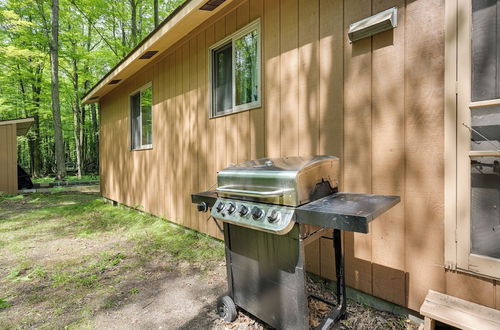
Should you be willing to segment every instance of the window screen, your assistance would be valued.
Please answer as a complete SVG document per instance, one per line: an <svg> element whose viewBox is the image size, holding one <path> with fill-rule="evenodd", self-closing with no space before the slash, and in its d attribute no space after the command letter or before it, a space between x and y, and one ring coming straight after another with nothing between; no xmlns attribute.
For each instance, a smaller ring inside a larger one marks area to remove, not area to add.
<svg viewBox="0 0 500 330"><path fill-rule="evenodd" d="M471 253L494 258L500 258L500 157L476 157L471 159L471 239Z"/></svg>
<svg viewBox="0 0 500 330"><path fill-rule="evenodd" d="M473 157L471 160L471 225L471 253L496 258L500 258L500 157ZM500 107L494 106L474 109L471 109L471 123L473 129L471 133L471 151L485 151L500 150Z"/></svg>
<svg viewBox="0 0 500 330"><path fill-rule="evenodd" d="M486 154L482 157L471 157L471 218L470 225L471 253L478 255L496 258L500 258L500 157L490 157ZM500 98L500 5L498 0L472 0L472 74L471 97L472 101L482 101ZM500 106L491 106L487 107L471 108L471 151L476 152L495 152L500 150Z"/></svg>
<svg viewBox="0 0 500 330"><path fill-rule="evenodd" d="M473 23L472 34L472 101L480 101L500 98L500 21L500 5L498 0L472 0L472 19Z"/></svg>
<svg viewBox="0 0 500 330"><path fill-rule="evenodd" d="M152 88L148 87L136 93L131 96L131 139L132 149L138 149L152 146Z"/></svg>
<svg viewBox="0 0 500 330"><path fill-rule="evenodd" d="M476 151L489 151L500 150L500 106L492 106L490 107L475 108L471 109L471 123L472 127L471 134L471 150Z"/></svg>
<svg viewBox="0 0 500 330"><path fill-rule="evenodd" d="M215 114L221 114L232 108L232 44L229 43L213 51L213 95Z"/></svg>

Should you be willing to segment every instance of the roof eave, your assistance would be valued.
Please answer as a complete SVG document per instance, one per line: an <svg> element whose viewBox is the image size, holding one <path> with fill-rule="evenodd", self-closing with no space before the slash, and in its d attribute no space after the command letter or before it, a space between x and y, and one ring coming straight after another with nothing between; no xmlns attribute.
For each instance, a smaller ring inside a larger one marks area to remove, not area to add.
<svg viewBox="0 0 500 330"><path fill-rule="evenodd" d="M0 121L0 126L7 125L16 125L16 134L17 136L21 136L26 135L26 134L34 122L36 120L32 117L27 117L29 118L23 118L11 120L8 120Z"/></svg>
<svg viewBox="0 0 500 330"><path fill-rule="evenodd" d="M113 90L127 79L150 63L164 52L170 47L208 19L213 16L235 0L227 0L218 7L212 11L199 10L208 0L188 0L169 16L118 64L103 77L82 99L83 104L97 103L104 96ZM148 59L140 59L141 56L148 51L158 51L155 55ZM118 83L109 84L113 81L118 81Z"/></svg>

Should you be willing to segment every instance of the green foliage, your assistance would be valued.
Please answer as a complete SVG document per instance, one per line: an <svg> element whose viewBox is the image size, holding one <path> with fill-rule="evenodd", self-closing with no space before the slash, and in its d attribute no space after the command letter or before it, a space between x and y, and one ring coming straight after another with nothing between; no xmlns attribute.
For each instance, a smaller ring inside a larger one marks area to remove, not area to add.
<svg viewBox="0 0 500 330"><path fill-rule="evenodd" d="M79 178L78 176L67 176L65 177L65 181L71 182L92 181L97 181L99 180L99 176L95 175L84 175ZM56 182L57 180L53 177L43 177L39 178L36 178L32 179L33 183L45 183Z"/></svg>
<svg viewBox="0 0 500 330"><path fill-rule="evenodd" d="M154 29L153 2L145 0L117 1L97 0L60 0L59 44L60 64L60 84L61 116L67 164L76 164L76 145L75 129L81 127L83 140L81 140L83 169L88 173L98 173L98 126L97 109L93 106L80 104L81 97L147 35ZM50 1L40 0L0 0L0 120L34 116L40 123L32 128L27 137L19 138L19 161L22 167L33 172L35 140L39 143L40 157L38 162L40 166L39 176L54 173L54 140L53 121L51 109L51 91L49 45L50 27ZM160 0L160 19L164 18L185 0ZM131 2L137 5L137 37L132 37L132 17Z"/></svg>
<svg viewBox="0 0 500 330"><path fill-rule="evenodd" d="M0 310L5 309L9 307L10 307L10 305L7 300L7 299L4 298L0 298Z"/></svg>

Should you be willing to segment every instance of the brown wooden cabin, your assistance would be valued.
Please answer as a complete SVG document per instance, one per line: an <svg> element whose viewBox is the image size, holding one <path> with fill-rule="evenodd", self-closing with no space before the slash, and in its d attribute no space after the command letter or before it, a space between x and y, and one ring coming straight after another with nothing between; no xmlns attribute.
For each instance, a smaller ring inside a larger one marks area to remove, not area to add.
<svg viewBox="0 0 500 330"><path fill-rule="evenodd" d="M500 310L500 201L499 160L500 50L496 27L500 25L496 0L226 0L217 6L217 1L190 0L169 17L84 97L84 103L98 102L100 106L100 130L101 192L104 197L145 211L218 238L222 237L212 220L196 211L190 200L190 193L211 189L216 185L216 172L232 163L263 157L320 154L339 155L342 166L341 187L343 191L400 195L403 202L371 224L369 235L345 233L347 286L417 311L429 289L445 293ZM351 43L348 36L350 25L392 7L397 7L397 27ZM322 239L309 246L307 269L326 278L334 278L333 265L323 260L330 260L332 251L328 240Z"/></svg>
<svg viewBox="0 0 500 330"><path fill-rule="evenodd" d="M18 194L18 178L17 145L17 136L22 136L26 134L34 121L34 118L21 118L23 119L5 120L0 121L0 193L14 194Z"/></svg>

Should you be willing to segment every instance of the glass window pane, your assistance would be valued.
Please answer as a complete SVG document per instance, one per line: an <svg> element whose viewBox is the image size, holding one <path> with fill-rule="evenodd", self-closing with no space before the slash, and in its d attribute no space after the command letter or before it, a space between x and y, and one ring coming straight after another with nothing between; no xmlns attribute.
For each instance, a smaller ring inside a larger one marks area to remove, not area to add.
<svg viewBox="0 0 500 330"><path fill-rule="evenodd" d="M491 151L500 150L500 106L493 106L495 107L490 107L471 109L471 122L473 130L471 133L471 150L477 151L480 150L487 150Z"/></svg>
<svg viewBox="0 0 500 330"><path fill-rule="evenodd" d="M257 60L258 56L257 39L258 38L257 31L253 31L235 41L235 103L236 105L240 105L258 101L258 73Z"/></svg>
<svg viewBox="0 0 500 330"><path fill-rule="evenodd" d="M500 258L500 157L476 157L471 159L471 182L472 186L471 193L471 253L494 258Z"/></svg>
<svg viewBox="0 0 500 330"><path fill-rule="evenodd" d="M152 88L149 88L141 92L141 98L142 120L142 145L152 145Z"/></svg>
<svg viewBox="0 0 500 330"><path fill-rule="evenodd" d="M139 92L131 97L131 108L132 106L131 113L131 138L132 148L136 148L140 146L141 143L140 130L140 94Z"/></svg>
<svg viewBox="0 0 500 330"><path fill-rule="evenodd" d="M214 51L213 54L213 98L215 114L222 113L227 110L232 108L232 50L231 42Z"/></svg>
<svg viewBox="0 0 500 330"><path fill-rule="evenodd" d="M472 33L472 101L479 101L500 98L500 81L499 70L500 64L499 57L500 24L499 20L500 12L500 6L496 0L472 0L472 21L473 26Z"/></svg>

